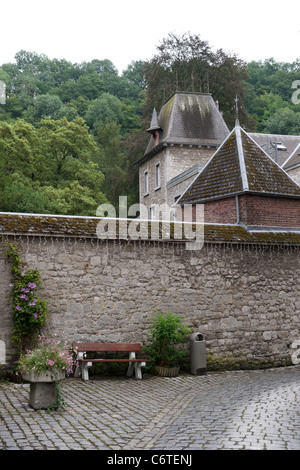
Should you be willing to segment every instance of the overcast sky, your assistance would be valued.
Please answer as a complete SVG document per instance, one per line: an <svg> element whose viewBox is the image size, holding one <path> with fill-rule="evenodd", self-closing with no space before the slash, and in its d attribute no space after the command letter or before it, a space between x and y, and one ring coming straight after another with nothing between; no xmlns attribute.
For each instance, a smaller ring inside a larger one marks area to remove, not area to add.
<svg viewBox="0 0 300 470"><path fill-rule="evenodd" d="M128 66L131 61L150 59L156 52L156 46L171 32L181 35L186 32L199 35L208 42L213 50L220 49L236 54L245 61L266 59L272 57L277 61L292 62L300 57L300 2L295 0L286 0L281 3L267 0L253 0L246 2L239 0L217 0L213 1L193 0L162 0L158 1L130 0L52 0L48 2L44 0L10 0L0 5L0 65L7 62L13 62L15 54L22 49L40 54L45 54L50 58L66 59L74 63L78 63L95 59L110 59L120 72Z"/></svg>

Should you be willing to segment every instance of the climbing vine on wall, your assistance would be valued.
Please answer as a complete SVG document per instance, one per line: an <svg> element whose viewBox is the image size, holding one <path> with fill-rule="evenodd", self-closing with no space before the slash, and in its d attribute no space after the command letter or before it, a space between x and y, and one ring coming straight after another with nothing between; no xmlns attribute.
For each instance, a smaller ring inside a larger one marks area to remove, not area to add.
<svg viewBox="0 0 300 470"><path fill-rule="evenodd" d="M12 263L12 279L10 285L12 289L13 315L13 322L12 341L17 345L20 353L34 345L42 329L45 327L48 315L48 302L40 299L37 293L37 288L41 285L40 272L36 269L25 271L22 267L23 262L18 253L17 247L9 242L5 254Z"/></svg>

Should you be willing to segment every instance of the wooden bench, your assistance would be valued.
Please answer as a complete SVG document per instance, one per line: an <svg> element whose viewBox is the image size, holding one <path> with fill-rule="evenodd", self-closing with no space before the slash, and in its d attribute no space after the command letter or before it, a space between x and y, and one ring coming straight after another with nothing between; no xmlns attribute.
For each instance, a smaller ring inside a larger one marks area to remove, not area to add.
<svg viewBox="0 0 300 470"><path fill-rule="evenodd" d="M92 366L92 363L108 363L113 362L124 363L128 362L129 364L127 372L127 376L132 376L134 371L136 379L142 379L142 374L141 369L150 360L136 358L136 353L141 352L141 344L121 343L81 343L73 342L73 350L77 355L77 364L74 376L77 377L81 374L83 380L89 380L88 368ZM87 353L101 353L106 353L127 352L129 355L128 359L115 359L87 358Z"/></svg>

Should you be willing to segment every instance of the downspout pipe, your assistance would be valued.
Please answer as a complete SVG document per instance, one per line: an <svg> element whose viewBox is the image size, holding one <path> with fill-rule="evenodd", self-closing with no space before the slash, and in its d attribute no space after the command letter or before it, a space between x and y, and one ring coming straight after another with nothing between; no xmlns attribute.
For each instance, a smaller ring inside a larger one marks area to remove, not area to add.
<svg viewBox="0 0 300 470"><path fill-rule="evenodd" d="M240 222L240 216L239 201L239 197L238 195L234 196L236 197L236 208L237 222L235 223L239 224Z"/></svg>

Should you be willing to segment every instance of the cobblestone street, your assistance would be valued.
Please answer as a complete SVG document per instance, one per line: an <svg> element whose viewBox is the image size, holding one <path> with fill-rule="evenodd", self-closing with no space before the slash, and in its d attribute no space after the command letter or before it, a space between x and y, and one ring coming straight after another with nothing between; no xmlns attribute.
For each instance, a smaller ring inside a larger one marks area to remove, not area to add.
<svg viewBox="0 0 300 470"><path fill-rule="evenodd" d="M181 451L204 450L300 450L300 367L292 367L260 371L209 373L205 376L182 375L176 378L162 378L145 375L141 381L130 378L99 378L84 382L80 379L68 378L62 383L68 410L57 411L33 410L28 404L29 384L0 383L0 449L5 450L148 450L172 450Z"/></svg>

